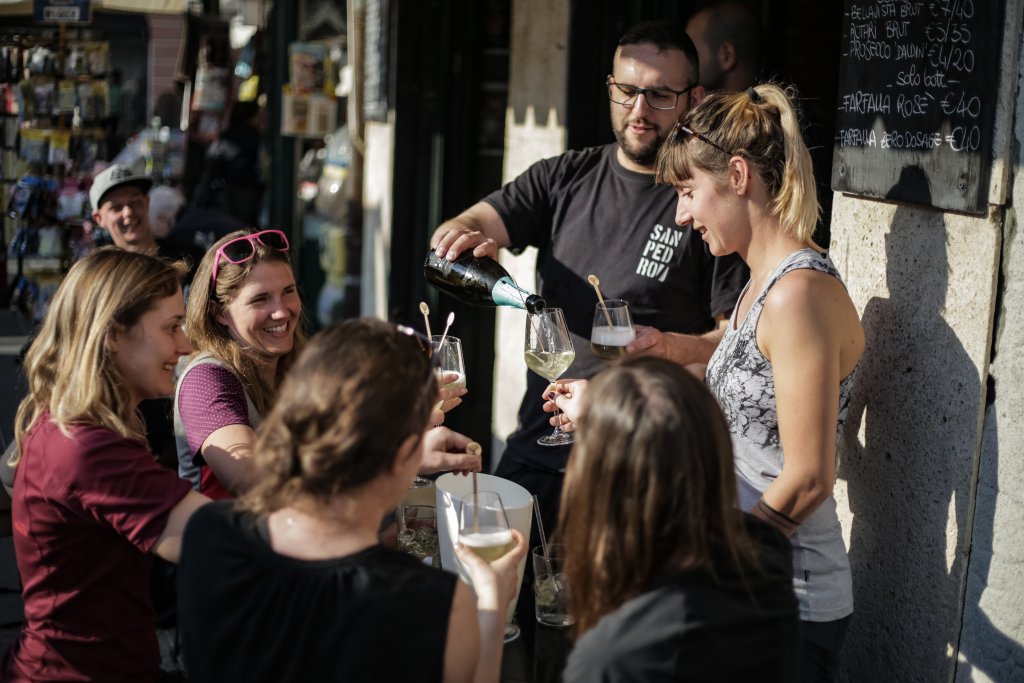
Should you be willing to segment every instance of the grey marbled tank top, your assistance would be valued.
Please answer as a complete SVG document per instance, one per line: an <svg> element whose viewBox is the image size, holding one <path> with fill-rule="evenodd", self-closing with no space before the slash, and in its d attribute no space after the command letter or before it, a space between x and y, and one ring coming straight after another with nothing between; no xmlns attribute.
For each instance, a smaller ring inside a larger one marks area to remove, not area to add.
<svg viewBox="0 0 1024 683"><path fill-rule="evenodd" d="M796 269L811 269L840 278L830 258L811 249L803 249L792 253L782 262L756 297L744 319L737 323L735 310L719 346L709 362L706 377L707 385L716 396L725 414L733 441L740 507L748 512L782 470L784 458L780 440L771 362L759 350L756 339L757 324L769 290L784 275ZM794 588L800 604L801 619L809 621L829 621L848 616L853 610L851 573L834 499L831 495L791 536L794 553ZM837 439L847 414L855 371L840 381Z"/></svg>

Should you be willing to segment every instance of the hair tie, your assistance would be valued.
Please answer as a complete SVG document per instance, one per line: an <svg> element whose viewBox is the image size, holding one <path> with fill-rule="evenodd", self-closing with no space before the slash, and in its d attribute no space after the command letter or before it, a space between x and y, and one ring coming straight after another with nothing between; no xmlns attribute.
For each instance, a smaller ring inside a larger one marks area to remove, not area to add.
<svg viewBox="0 0 1024 683"><path fill-rule="evenodd" d="M756 90L752 85L744 90L754 104L759 104L764 101L762 97Z"/></svg>

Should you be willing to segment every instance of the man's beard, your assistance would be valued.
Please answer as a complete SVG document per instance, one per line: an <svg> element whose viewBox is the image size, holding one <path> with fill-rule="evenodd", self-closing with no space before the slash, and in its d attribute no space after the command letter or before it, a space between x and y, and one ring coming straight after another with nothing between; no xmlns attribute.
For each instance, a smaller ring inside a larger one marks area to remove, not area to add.
<svg viewBox="0 0 1024 683"><path fill-rule="evenodd" d="M656 160L658 152L664 140L663 136L659 133L656 134L656 139L650 143L641 146L628 144L626 138L626 129L629 124L625 121L620 128L614 129L614 134L620 148L628 159L641 166L652 167Z"/></svg>

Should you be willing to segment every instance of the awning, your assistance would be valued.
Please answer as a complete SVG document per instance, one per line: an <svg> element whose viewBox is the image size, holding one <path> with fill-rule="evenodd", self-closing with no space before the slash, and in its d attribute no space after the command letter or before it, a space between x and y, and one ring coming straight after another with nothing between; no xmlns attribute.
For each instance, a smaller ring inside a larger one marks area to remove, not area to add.
<svg viewBox="0 0 1024 683"><path fill-rule="evenodd" d="M92 0L92 11L120 11L138 13L158 13L181 14L186 11L187 0ZM32 0L0 0L0 16L32 15L34 11L34 4Z"/></svg>

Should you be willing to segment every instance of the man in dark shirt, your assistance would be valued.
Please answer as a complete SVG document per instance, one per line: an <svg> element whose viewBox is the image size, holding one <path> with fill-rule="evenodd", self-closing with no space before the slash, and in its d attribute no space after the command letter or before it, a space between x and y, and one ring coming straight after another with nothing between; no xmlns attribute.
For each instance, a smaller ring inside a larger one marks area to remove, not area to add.
<svg viewBox="0 0 1024 683"><path fill-rule="evenodd" d="M518 178L439 227L431 238L438 254L453 259L468 248L478 256L495 257L500 247L517 251L529 246L538 247L537 272L539 292L551 307L562 307L577 355L564 377L587 378L605 367L591 352L589 340L597 298L586 276L599 276L604 297L628 300L635 321L643 325L628 350L658 352L684 364L707 362L722 335L718 322L726 319L748 274L737 257L714 259L696 231L675 225L676 193L671 187L654 185L654 163L675 122L702 98L696 49L681 27L661 22L645 22L630 29L620 40L606 84L617 143L568 153L534 164ZM544 447L535 440L551 430L540 398L548 381L529 372L526 392L519 413L519 428L510 436L496 474L521 484L540 498L542 519L548 531L554 529L569 447Z"/></svg>

